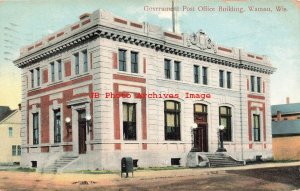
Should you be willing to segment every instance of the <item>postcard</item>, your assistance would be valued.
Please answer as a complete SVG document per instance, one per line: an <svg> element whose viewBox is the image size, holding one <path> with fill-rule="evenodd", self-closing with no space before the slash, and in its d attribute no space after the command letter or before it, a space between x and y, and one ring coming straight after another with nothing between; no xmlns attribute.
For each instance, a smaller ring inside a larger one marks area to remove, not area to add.
<svg viewBox="0 0 300 191"><path fill-rule="evenodd" d="M175 190L300 190L299 178L300 172L300 101L299 97L300 5L299 0L189 0L131 0L127 1L115 0L108 1L100 0L0 0L1 59L0 68L0 151L0 190Z"/></svg>

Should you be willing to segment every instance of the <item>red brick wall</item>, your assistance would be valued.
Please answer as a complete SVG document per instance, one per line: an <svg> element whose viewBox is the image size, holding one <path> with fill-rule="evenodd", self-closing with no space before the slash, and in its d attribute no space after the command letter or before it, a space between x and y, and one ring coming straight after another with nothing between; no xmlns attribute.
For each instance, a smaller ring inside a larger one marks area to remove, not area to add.
<svg viewBox="0 0 300 191"><path fill-rule="evenodd" d="M41 97L41 102L42 104L40 116L41 116L41 126L40 124L41 132L41 143L49 143L50 139L49 132L49 106L50 104L49 99L49 95L46 95Z"/></svg>
<svg viewBox="0 0 300 191"><path fill-rule="evenodd" d="M73 95L73 89L71 89L63 91L63 110L64 118L69 117L70 117L72 123L72 113L71 108L67 106L67 101L72 99ZM63 141L66 142L71 142L72 140L72 133L74 132L69 132L68 134L68 131L66 123L63 123ZM72 128L71 126L70 128Z"/></svg>
<svg viewBox="0 0 300 191"><path fill-rule="evenodd" d="M114 137L116 140L120 140L121 135L120 134L121 130L120 129L120 119L119 98L114 98L113 102L114 112ZM146 103L146 99L141 99L141 108L142 120L141 118L142 126L142 138L143 140L147 140L147 114ZM136 94L137 93L126 91L119 92L119 85L121 84L115 83L113 85L114 93L133 93L135 96ZM141 89L141 93L146 93L146 87L140 86L130 85L126 84L126 86L137 87ZM115 147L116 150L120 150L122 148L120 147ZM148 149L146 148L148 147L143 145L143 149Z"/></svg>
<svg viewBox="0 0 300 191"><path fill-rule="evenodd" d="M48 146L44 146L42 147L41 148L41 152L44 153L49 152L49 147Z"/></svg>
<svg viewBox="0 0 300 191"><path fill-rule="evenodd" d="M67 102L75 98L84 97L89 96L89 93L84 93L73 95L73 88L66 90L62 91L63 97L57 100L59 104L62 104L62 110L64 119L62 119L62 141L67 142L72 142L72 131L68 132L66 124L64 122L65 117L70 117L72 121L72 113L71 108L67 106ZM41 100L41 104L35 104L37 108L40 108L40 112L41 122L40 126L41 130L41 138L40 143L50 143L50 135L49 124L49 112L49 108L53 103L54 100L49 100L50 95L40 96ZM26 95L30 96L37 95L41 93L45 93L48 91L64 87L81 82L90 80L93 78L90 76L86 76L81 78L63 83L62 83L49 87L43 89L30 92ZM30 111L33 105L29 105L29 99L27 105L27 142L29 145L29 121L30 115L29 111ZM91 114L93 117L93 102L90 103ZM64 151L71 151L73 148L68 147L64 147ZM89 91L92 92L94 87L90 83L89 87ZM41 152L47 152L45 148L41 148ZM93 133L90 133L91 141L93 138ZM93 130L93 125L90 129Z"/></svg>
<svg viewBox="0 0 300 191"><path fill-rule="evenodd" d="M68 61L64 63L65 71L65 76L67 77L71 75L71 61Z"/></svg>
<svg viewBox="0 0 300 191"><path fill-rule="evenodd" d="M128 76L117 74L113 74L113 79L115 79L127 81L133 82L146 83L146 79L144 78L134 77Z"/></svg>
<svg viewBox="0 0 300 191"><path fill-rule="evenodd" d="M115 98L113 101L114 113L114 138L117 140L121 139L120 138L120 119L119 102L119 98ZM118 89L118 84L115 84L113 85L114 93L119 92Z"/></svg>
<svg viewBox="0 0 300 191"><path fill-rule="evenodd" d="M64 147L63 145L63 150L64 152L68 152L73 151L73 146L71 145L65 145Z"/></svg>
<svg viewBox="0 0 300 191"><path fill-rule="evenodd" d="M27 93L27 96L31 96L36 95L43 93L46 93L48 91L55 90L59 88L61 88L74 84L80 83L85 81L92 80L92 76L90 74L89 76L85 76L80 78L77 78L73 80L66 82L61 83L48 87L46 87L46 88L33 91Z"/></svg>
<svg viewBox="0 0 300 191"><path fill-rule="evenodd" d="M48 81L48 69L44 69L46 70L43 70L43 83L47 83Z"/></svg>
<svg viewBox="0 0 300 191"><path fill-rule="evenodd" d="M112 59L113 57L112 61L113 59L113 69L117 69L118 67L117 53L113 52Z"/></svg>
<svg viewBox="0 0 300 191"><path fill-rule="evenodd" d="M266 148L266 143L265 145L266 139L266 118L265 103L260 100L256 101L248 101L248 131L249 145L249 149L252 149L252 134L253 136L252 127L252 116L251 111L256 111L256 108L258 107L251 107L252 102L253 103L257 103L261 105L261 106L257 108L262 112L261 120L264 120L262 121L261 138L261 143L262 143L264 148Z"/></svg>

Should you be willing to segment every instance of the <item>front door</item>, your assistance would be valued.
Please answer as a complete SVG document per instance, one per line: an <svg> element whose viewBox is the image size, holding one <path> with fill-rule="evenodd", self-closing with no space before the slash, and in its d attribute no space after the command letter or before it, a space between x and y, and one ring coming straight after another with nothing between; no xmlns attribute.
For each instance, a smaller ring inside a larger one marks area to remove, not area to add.
<svg viewBox="0 0 300 191"><path fill-rule="evenodd" d="M197 129L196 127L193 131L194 141L194 146L193 151L200 152L208 152L208 132L207 113L207 106L203 104L194 104L194 121L197 125Z"/></svg>
<svg viewBox="0 0 300 191"><path fill-rule="evenodd" d="M207 135L207 125L198 124L198 128L194 129L194 149L192 150L199 152L208 152Z"/></svg>
<svg viewBox="0 0 300 191"><path fill-rule="evenodd" d="M86 116L85 110L79 110L78 113L78 142L79 154L85 154L86 152L86 125L85 114Z"/></svg>

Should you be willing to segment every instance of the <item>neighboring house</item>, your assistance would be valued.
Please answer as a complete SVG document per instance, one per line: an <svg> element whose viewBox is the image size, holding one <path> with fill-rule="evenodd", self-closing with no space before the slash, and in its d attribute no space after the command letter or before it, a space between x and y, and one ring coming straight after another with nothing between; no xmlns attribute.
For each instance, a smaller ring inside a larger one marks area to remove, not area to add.
<svg viewBox="0 0 300 191"><path fill-rule="evenodd" d="M9 107L1 106L0 107L0 138L1 142L0 147L0 164L18 164L20 163L21 147L21 138L20 134L21 124L21 112L20 108L16 110L10 110Z"/></svg>
<svg viewBox="0 0 300 191"><path fill-rule="evenodd" d="M78 21L32 44L21 49L20 57L13 63L22 70L22 148L22 165L43 168L52 164L55 160L70 161L65 168L72 169L120 169L121 157L132 156L135 164L142 167L178 165L186 166L189 152L214 153L218 148L218 126L224 125L224 144L229 154L238 159L254 160L258 154L264 159L272 157L271 117L270 104L270 75L275 71L267 57L247 52L241 49L224 47L216 44L202 31L192 34L179 34L165 31L159 26L127 20L113 15L109 12L97 10L91 14L83 14ZM187 98L185 93L196 94L193 98ZM148 93L146 98L136 96ZM196 123L195 129L190 129ZM116 96L122 94L126 96Z"/></svg>
<svg viewBox="0 0 300 191"><path fill-rule="evenodd" d="M275 160L300 160L300 103L290 103L287 100L287 104L273 105L271 106L272 114L272 126L273 148L273 155Z"/></svg>

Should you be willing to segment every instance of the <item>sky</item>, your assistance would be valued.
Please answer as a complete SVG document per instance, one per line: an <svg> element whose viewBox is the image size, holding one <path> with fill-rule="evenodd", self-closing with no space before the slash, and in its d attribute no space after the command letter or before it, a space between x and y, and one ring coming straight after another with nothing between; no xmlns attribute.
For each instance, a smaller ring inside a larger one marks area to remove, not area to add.
<svg viewBox="0 0 300 191"><path fill-rule="evenodd" d="M278 70L271 77L271 104L280 104L285 103L285 98L289 96L292 103L300 102L300 2L296 0L191 0L187 1L181 0L175 0L179 10L177 13L177 27L179 33L192 33L201 30L205 32L215 43L229 47L241 48L250 52L268 56L272 64ZM171 17L171 12L167 11L150 11L144 10L148 7L171 7L171 0L109 0L111 1L98 0L0 0L0 105L10 106L13 110L21 101L21 70L13 65L12 60L18 58L20 47L30 44L62 28L79 20L79 15L99 9L110 11L115 15L131 20L136 20L142 22L147 22L161 26L166 30L171 31L172 26ZM226 8L245 8L243 13L234 11L228 12L222 12L218 11L219 6ZM250 12L248 6L263 8L271 8L272 12ZM183 6L193 8L194 6L194 11L183 11ZM276 11L276 6L286 8L286 11ZM215 11L205 11L209 9L215 8ZM198 7L202 8L202 11L198 11Z"/></svg>

